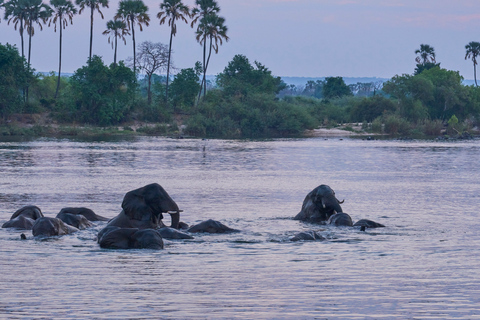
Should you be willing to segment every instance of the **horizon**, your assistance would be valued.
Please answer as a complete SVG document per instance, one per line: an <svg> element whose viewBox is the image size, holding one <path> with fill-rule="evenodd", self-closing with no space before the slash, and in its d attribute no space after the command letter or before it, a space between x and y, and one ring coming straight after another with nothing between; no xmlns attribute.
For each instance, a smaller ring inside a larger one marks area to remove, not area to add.
<svg viewBox="0 0 480 320"><path fill-rule="evenodd" d="M267 67L275 76L290 77L323 78L319 75L340 76L347 78L391 78L396 75L413 74L416 65L414 52L423 44L434 46L441 68L457 71L467 80L473 79L473 62L465 59L465 45L472 41L479 41L476 31L480 26L480 3L473 0L461 0L454 3L446 0L425 0L420 3L413 0L397 0L386 3L380 0L319 0L315 1L299 0L246 0L241 2L228 0L217 0L221 9L219 15L225 18L230 40L221 44L218 55L213 53L207 74L219 74L237 53L245 55L251 62L258 61ZM87 63L89 44L89 13L74 16L73 25L68 25L63 33L62 72L71 73ZM52 27L44 26L43 31L37 30L32 39L32 67L38 70L58 71L58 31L54 32ZM194 39L194 30L184 23L177 23L178 32L173 41L173 62L178 69L193 67L196 61L202 61L202 48ZM97 12L94 16L93 54L100 55L106 64L113 62L113 50L103 33L107 21L113 18L118 2L110 1L110 9L102 9L105 19L101 19ZM144 0L151 17L150 25L141 32L136 28L136 44L146 41L168 43L169 29L167 25L160 25L156 17L160 1ZM3 8L0 26L0 44L10 43L20 49L20 35L3 17ZM127 45L119 44L118 51L119 60L125 60L132 55L132 38L127 36ZM193 6L195 0L184 0L185 5ZM28 36L24 41L28 49Z"/></svg>

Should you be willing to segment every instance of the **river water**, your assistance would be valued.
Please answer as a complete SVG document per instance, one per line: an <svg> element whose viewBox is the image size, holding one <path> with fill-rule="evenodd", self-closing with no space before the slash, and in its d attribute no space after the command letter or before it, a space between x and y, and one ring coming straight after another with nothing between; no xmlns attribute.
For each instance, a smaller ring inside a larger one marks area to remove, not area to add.
<svg viewBox="0 0 480 320"><path fill-rule="evenodd" d="M154 182L161 184L183 211L181 220L189 224L212 218L242 232L223 235L196 235L194 240L165 240L165 250L102 250L95 241L96 233L107 223L99 221L94 227L74 234L40 241L26 231L27 240L20 240L21 230L0 229L0 318L17 319L374 319L480 319L480 223L479 142L393 141L329 138L288 139L265 141L181 140L153 137L132 137L106 141L63 139L45 139L0 142L0 223L7 221L14 211L26 205L38 205L46 216L55 216L62 207L85 206L108 218L119 214L124 193ZM306 194L320 184L328 184L345 203L341 206L355 221L364 218L385 224L386 228L361 230L317 225L291 220L299 211ZM315 230L328 239L320 242L292 242L288 240L297 232Z"/></svg>

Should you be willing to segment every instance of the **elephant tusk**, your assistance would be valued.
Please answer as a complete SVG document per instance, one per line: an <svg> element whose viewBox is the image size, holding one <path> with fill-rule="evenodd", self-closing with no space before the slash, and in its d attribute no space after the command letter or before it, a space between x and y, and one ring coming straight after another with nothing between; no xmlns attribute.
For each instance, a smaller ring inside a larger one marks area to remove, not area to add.
<svg viewBox="0 0 480 320"><path fill-rule="evenodd" d="M322 198L321 202L323 210L324 209L326 208L326 207L324 203L323 198Z"/></svg>
<svg viewBox="0 0 480 320"><path fill-rule="evenodd" d="M167 211L168 214L173 214L183 212L183 210L180 210L176 211Z"/></svg>

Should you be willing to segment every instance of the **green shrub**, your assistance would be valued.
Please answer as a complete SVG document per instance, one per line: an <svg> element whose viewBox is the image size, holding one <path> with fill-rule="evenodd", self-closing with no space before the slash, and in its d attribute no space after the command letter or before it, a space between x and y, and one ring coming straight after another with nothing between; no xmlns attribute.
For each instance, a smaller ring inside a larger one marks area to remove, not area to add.
<svg viewBox="0 0 480 320"><path fill-rule="evenodd" d="M395 115L388 115L385 119L384 128L384 132L388 134L397 135L399 134L402 135L408 134L411 127L411 126L407 120L399 116Z"/></svg>
<svg viewBox="0 0 480 320"><path fill-rule="evenodd" d="M375 133L383 133L383 128L382 117L376 117L372 122L371 127L371 131Z"/></svg>
<svg viewBox="0 0 480 320"><path fill-rule="evenodd" d="M423 132L425 135L430 136L437 136L441 135L441 132L444 126L443 127L443 122L440 120L425 120L422 124Z"/></svg>

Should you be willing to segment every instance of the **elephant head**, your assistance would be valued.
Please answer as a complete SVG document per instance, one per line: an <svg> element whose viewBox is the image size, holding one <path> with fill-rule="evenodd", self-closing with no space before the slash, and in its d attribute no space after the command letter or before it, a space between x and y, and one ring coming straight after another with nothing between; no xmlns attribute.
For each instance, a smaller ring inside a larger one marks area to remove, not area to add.
<svg viewBox="0 0 480 320"><path fill-rule="evenodd" d="M43 216L41 209L36 206L31 205L27 206L21 208L14 213L11 217L9 221L5 222L2 226L2 228L15 228L20 229L31 230L35 221Z"/></svg>
<svg viewBox="0 0 480 320"><path fill-rule="evenodd" d="M344 201L340 201L336 198L335 193L329 186L325 185L320 185L314 189L308 194L304 200L301 211L297 215L294 219L298 220L314 222L325 222L335 213L343 211L340 205Z"/></svg>
<svg viewBox="0 0 480 320"><path fill-rule="evenodd" d="M158 183L154 183L128 192L125 196L122 203L122 207L125 215L132 219L142 221L149 221L156 226L160 224L163 217L162 213L169 213L171 216L171 228L178 228L180 217L180 211L177 205L163 188Z"/></svg>
<svg viewBox="0 0 480 320"><path fill-rule="evenodd" d="M44 216L40 208L36 206L30 205L29 206L25 206L16 211L11 217L10 219L14 219L20 216L31 219L36 220Z"/></svg>
<svg viewBox="0 0 480 320"><path fill-rule="evenodd" d="M36 220L32 228L32 232L35 237L40 236L59 236L69 234L78 231L78 229L66 224L61 220L57 218L43 217Z"/></svg>

